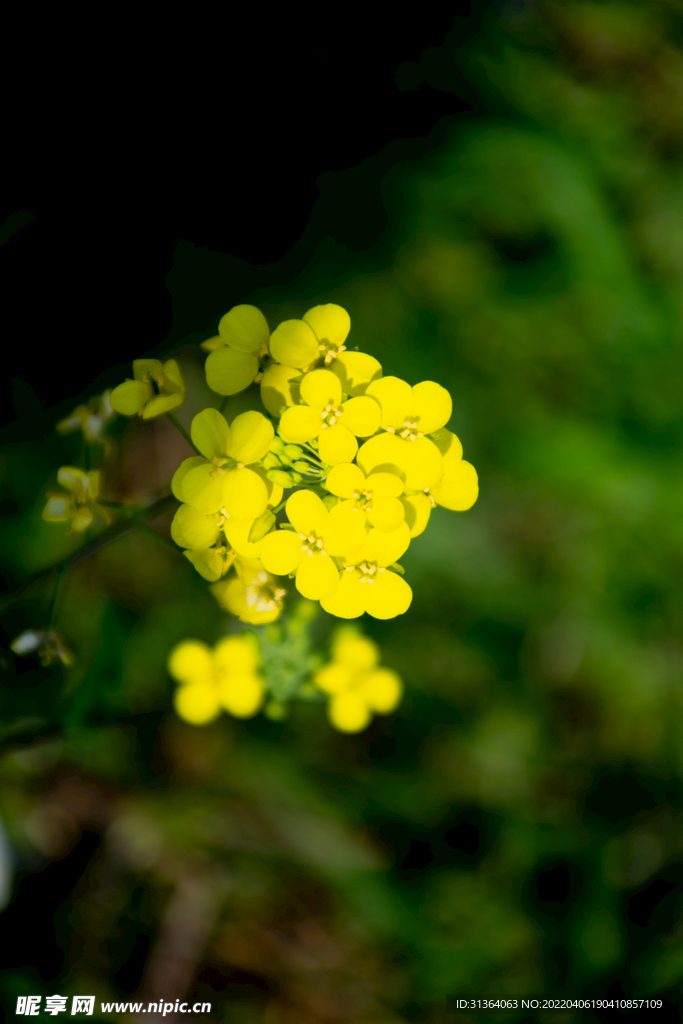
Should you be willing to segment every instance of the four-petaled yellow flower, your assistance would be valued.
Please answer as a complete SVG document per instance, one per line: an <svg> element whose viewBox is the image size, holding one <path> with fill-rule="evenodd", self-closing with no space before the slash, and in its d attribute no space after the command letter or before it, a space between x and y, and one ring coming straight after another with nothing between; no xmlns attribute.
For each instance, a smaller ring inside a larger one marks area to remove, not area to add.
<svg viewBox="0 0 683 1024"><path fill-rule="evenodd" d="M126 381L112 390L109 401L113 410L127 416L140 415L145 419L152 418L168 412L183 403L186 390L184 379L176 361L172 358L164 363L156 359L139 359L133 361L134 379Z"/></svg>
<svg viewBox="0 0 683 1024"><path fill-rule="evenodd" d="M249 718L257 713L263 702L265 687L259 671L260 657L254 644L239 636L228 636L219 641L213 650L200 640L185 640L174 647L168 659L168 671L180 685L174 695L174 705L179 717L194 725L204 725L216 719L224 709L237 718Z"/></svg>
<svg viewBox="0 0 683 1024"><path fill-rule="evenodd" d="M206 381L211 389L221 395L233 395L245 389L256 378L259 368L259 357L267 353L270 334L268 324L262 312L255 306L243 304L234 307L221 318L218 327L219 334L203 343L201 347L210 352L205 364Z"/></svg>
<svg viewBox="0 0 683 1024"><path fill-rule="evenodd" d="M216 583L210 588L219 604L244 622L255 624L264 624L276 620L282 611L283 601L286 591L278 582L272 574L267 573L259 559L245 558L238 555L235 560L236 577Z"/></svg>
<svg viewBox="0 0 683 1024"><path fill-rule="evenodd" d="M374 529L370 530L363 546L351 556L344 559L345 567L339 586L333 593L319 599L324 610L340 618L355 618L366 612L377 619L388 619L404 613L412 602L412 590L402 577L388 568L407 550L410 542L410 532L406 523L402 522L396 530L389 532Z"/></svg>
<svg viewBox="0 0 683 1024"><path fill-rule="evenodd" d="M193 418L191 426L192 441L205 458L195 457L185 460L174 477L174 492L185 502L204 514L209 514L225 510L230 519L253 520L266 510L269 492L264 477L251 467L264 457L274 436L273 426L260 412L250 411L238 415L230 427L222 415L215 409L205 409Z"/></svg>
<svg viewBox="0 0 683 1024"><path fill-rule="evenodd" d="M108 422L116 417L116 412L112 408L110 402L111 390L107 389L102 395L91 398L87 404L78 406L69 416L57 423L56 429L59 434L66 435L80 429L86 441L107 443L103 435L104 430Z"/></svg>
<svg viewBox="0 0 683 1024"><path fill-rule="evenodd" d="M474 466L462 458L463 450L460 442L456 435L444 429L434 438L434 442L441 452L443 459L443 474L438 483L426 488L421 492L406 494L401 499L405 509L405 517L411 532L411 537L417 536L423 532L429 520L432 508L437 504L449 510L464 511L472 507L478 496L478 478Z"/></svg>
<svg viewBox="0 0 683 1024"><path fill-rule="evenodd" d="M403 492L403 484L399 476L393 473L379 472L366 477L362 470L352 462L333 467L327 476L325 486L333 494L346 500L341 505L358 513L373 526L384 531L394 531L404 519L405 511L399 497Z"/></svg>
<svg viewBox="0 0 683 1024"><path fill-rule="evenodd" d="M333 594L340 585L340 573L333 557L345 558L363 546L367 532L362 518L340 505L328 512L322 500L311 491L299 490L290 496L285 507L288 518L295 530L280 529L269 534L259 544L259 556L266 570L278 576L285 576L296 572L296 587L303 596L311 600L318 600Z"/></svg>
<svg viewBox="0 0 683 1024"><path fill-rule="evenodd" d="M317 672L313 679L319 689L331 696L328 705L328 716L332 725L340 731L348 733L356 733L365 729L370 722L373 713L386 714L394 710L400 701L402 693L402 683L399 675L390 669L378 667L379 651L375 642L347 627L338 631L332 646L332 661Z"/></svg>
<svg viewBox="0 0 683 1024"><path fill-rule="evenodd" d="M318 369L306 374L300 385L301 400L306 403L289 407L284 412L280 421L279 434L285 441L292 443L304 443L319 437L319 455L322 462L331 465L352 461L358 449L357 437L371 437L380 426L381 411L379 403L373 398L363 395L342 401L342 385L339 377L330 370Z"/></svg>
<svg viewBox="0 0 683 1024"><path fill-rule="evenodd" d="M76 467L64 466L59 469L57 475L58 482L70 493L54 492L47 492L48 500L41 517L48 522L64 522L72 520L69 533L84 531L92 522L96 513L100 514L106 522L110 521L109 513L95 501L99 495L100 477L99 471L86 472Z"/></svg>
<svg viewBox="0 0 683 1024"><path fill-rule="evenodd" d="M397 377L384 377L369 383L365 395L375 397L381 408L381 425L383 432L365 442L358 453L357 462L366 474L388 469L401 475L407 489L422 490L437 483L443 475L443 458L438 448L427 435L440 430L449 421L452 410L452 402L448 391L435 382L425 381L412 387Z"/></svg>
<svg viewBox="0 0 683 1024"><path fill-rule="evenodd" d="M351 323L348 312L338 305L331 303L314 307L306 312L301 320L292 319L282 322L270 337L270 353L277 362L293 368L306 368L320 360L326 365L346 350L345 342L349 332Z"/></svg>

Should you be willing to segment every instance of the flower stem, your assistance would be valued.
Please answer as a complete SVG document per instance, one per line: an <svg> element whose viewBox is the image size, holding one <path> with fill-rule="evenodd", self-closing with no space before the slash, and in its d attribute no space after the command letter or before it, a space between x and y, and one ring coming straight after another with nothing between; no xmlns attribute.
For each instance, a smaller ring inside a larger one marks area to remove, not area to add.
<svg viewBox="0 0 683 1024"><path fill-rule="evenodd" d="M181 554L180 549L172 542L156 531L152 529L142 522L134 523L134 527L136 531L148 537L164 547L171 550L176 554Z"/></svg>
<svg viewBox="0 0 683 1024"><path fill-rule="evenodd" d="M191 438L185 429L171 412L167 412L167 416L188 443L193 449L197 455L201 456L201 453L191 440Z"/></svg>

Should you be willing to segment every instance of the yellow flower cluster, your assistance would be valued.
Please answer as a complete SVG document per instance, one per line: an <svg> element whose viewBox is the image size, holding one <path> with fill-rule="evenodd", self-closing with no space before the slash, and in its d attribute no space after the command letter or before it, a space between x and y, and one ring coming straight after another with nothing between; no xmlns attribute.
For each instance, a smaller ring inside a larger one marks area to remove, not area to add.
<svg viewBox="0 0 683 1024"><path fill-rule="evenodd" d="M402 696L402 683L399 675L390 669L379 667L379 650L376 644L350 627L345 627L338 631L332 646L332 661L317 672L313 680L320 690L329 695L328 716L332 725L340 731L348 733L357 733L365 729L370 722L373 714L387 714L396 708Z"/></svg>
<svg viewBox="0 0 683 1024"><path fill-rule="evenodd" d="M107 523L111 520L108 511L96 501L99 495L100 481L100 471L86 472L76 467L64 466L58 470L57 478L62 487L66 488L66 492L47 492L48 500L41 517L48 522L71 522L69 533L82 532L88 528L97 514L101 515Z"/></svg>
<svg viewBox="0 0 683 1024"><path fill-rule="evenodd" d="M412 385L394 376L384 376L380 363L369 354L346 350L351 318L341 306L329 304L313 307L301 318L284 321L271 334L264 316L255 306L237 305L221 318L216 336L205 342L207 384L217 393L228 397L258 381L264 412L244 411L229 422L214 408L205 409L193 418L190 433L197 455L183 461L172 481L173 494L182 502L173 522L172 536L200 573L215 584L234 566L237 575L215 595L245 622L264 622L279 615L284 589L276 577L293 576L297 590L335 616L350 619L366 613L383 620L406 612L413 594L397 561L426 526L434 505L461 511L470 508L478 494L477 473L464 459L459 439L446 428L453 408L449 391L431 380ZM111 392L111 407L128 415L155 416L181 403L186 389L175 361L136 360L133 379ZM284 506L286 522L275 518Z"/></svg>
<svg viewBox="0 0 683 1024"><path fill-rule="evenodd" d="M174 706L178 716L193 725L205 725L218 718L223 710L238 718L251 718L260 710L265 694L265 686L259 670L260 658L257 646L244 636L227 636L218 642L213 649L199 640L185 640L175 646L169 655L168 672L180 684L174 695Z"/></svg>

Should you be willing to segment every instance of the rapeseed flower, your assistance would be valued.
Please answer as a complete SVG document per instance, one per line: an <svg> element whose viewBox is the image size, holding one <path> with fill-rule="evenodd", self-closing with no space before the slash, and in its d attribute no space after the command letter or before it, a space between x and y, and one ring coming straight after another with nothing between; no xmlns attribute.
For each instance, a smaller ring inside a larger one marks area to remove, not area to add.
<svg viewBox="0 0 683 1024"><path fill-rule="evenodd" d="M376 528L386 531L394 531L404 519L405 511L399 497L403 492L403 482L397 474L385 472L374 473L367 478L361 469L353 463L345 463L333 467L326 477L325 486L331 493L345 500L342 505L354 511Z"/></svg>
<svg viewBox="0 0 683 1024"><path fill-rule="evenodd" d="M443 475L443 458L438 448L427 435L440 430L449 421L452 410L452 402L448 391L435 382L424 381L412 387L407 382L395 377L384 377L369 383L365 395L374 397L381 407L381 427L383 432L367 440L358 453L357 462L366 474L389 468L401 475L407 489L422 490L437 483Z"/></svg>
<svg viewBox="0 0 683 1024"><path fill-rule="evenodd" d="M100 514L108 523L111 519L107 510L97 503L100 485L100 471L86 472L76 467L64 466L59 469L57 475L58 482L69 492L47 492L48 500L41 517L47 522L64 522L72 520L69 533L84 531L92 522L96 513Z"/></svg>
<svg viewBox="0 0 683 1024"><path fill-rule="evenodd" d="M282 322L271 335L269 345L271 355L277 362L293 368L307 368L320 360L327 365L341 353L346 350L345 342L350 330L350 318L348 312L338 305L331 303L314 307L307 311L301 320L292 319Z"/></svg>
<svg viewBox="0 0 683 1024"><path fill-rule="evenodd" d="M386 714L394 710L400 701L402 693L402 683L398 674L390 669L379 667L379 649L373 641L349 628L338 630L332 646L332 661L317 672L314 677L315 685L330 697L327 710L330 723L341 732L356 733L365 729L370 722L373 713Z"/></svg>
<svg viewBox="0 0 683 1024"><path fill-rule="evenodd" d="M221 606L244 622L255 624L263 624L275 621L281 613L286 592L273 575L265 570L260 560L238 556L235 560L236 576L213 585L210 589Z"/></svg>
<svg viewBox="0 0 683 1024"><path fill-rule="evenodd" d="M398 528L390 533L375 529L370 530L362 547L351 556L345 558L339 586L329 595L321 596L320 603L324 610L340 618L355 618L366 612L377 619L388 619L404 613L412 602L412 590L399 574L389 569L408 548L410 541L410 532L406 522L401 522Z"/></svg>
<svg viewBox="0 0 683 1024"><path fill-rule="evenodd" d="M443 429L434 438L434 442L441 452L443 459L443 475L437 483L421 492L407 494L401 498L405 511L405 517L411 531L411 538L424 532L432 510L437 504L450 510L464 511L472 507L478 496L478 479L475 467L462 458L463 451L461 443L455 434Z"/></svg>
<svg viewBox="0 0 683 1024"><path fill-rule="evenodd" d="M343 462L352 462L358 449L357 437L371 437L380 426L381 410L379 403L373 398L363 395L343 401L342 385L338 376L330 370L318 369L305 375L300 386L302 404L286 408L280 421L279 434L284 440L291 443L304 443L319 438L318 452L322 462L333 466Z"/></svg>
<svg viewBox="0 0 683 1024"><path fill-rule="evenodd" d="M180 684L174 695L174 707L180 718L194 725L204 725L216 719L224 709L237 718L249 718L256 714L263 703L266 688L259 672L260 656L254 644L240 636L228 636L219 641L213 650L201 641L192 639L183 641L175 646L169 655L168 672Z"/></svg>
<svg viewBox="0 0 683 1024"><path fill-rule="evenodd" d="M218 411L210 408L204 410L193 418L191 426L192 441L203 457L193 457L184 461L174 478L174 492L180 491L182 500L206 515L224 510L231 519L254 520L266 510L269 491L264 477L249 467L259 462L267 452L274 435L272 424L260 412L250 411L238 415L230 426Z"/></svg>
<svg viewBox="0 0 683 1024"><path fill-rule="evenodd" d="M269 534L259 544L259 556L266 570L277 576L284 576L296 573L295 584L301 595L313 601L332 595L339 585L339 569L333 558L349 557L363 546L367 532L362 519L340 505L328 511L321 498L309 490L298 490L288 498L285 509L288 518L294 529L280 529Z"/></svg>
<svg viewBox="0 0 683 1024"><path fill-rule="evenodd" d="M111 389L107 389L102 395L91 398L87 404L78 406L70 415L57 423L56 429L59 434L65 435L80 430L85 440L89 442L101 442L106 443L103 433L107 424L117 415L110 403Z"/></svg>
<svg viewBox="0 0 683 1024"><path fill-rule="evenodd" d="M181 405L184 400L186 389L184 380L177 362L173 358L163 363L156 359L139 359L133 361L134 379L125 381L112 391L109 400L113 410L127 416L140 415L145 419L152 418L165 413Z"/></svg>
<svg viewBox="0 0 683 1024"><path fill-rule="evenodd" d="M210 353L205 364L206 381L211 389L221 395L233 395L243 390L253 382L259 372L259 358L267 353L270 334L267 322L262 312L252 305L243 304L234 307L223 316L218 325L218 335L202 343L202 347Z"/></svg>

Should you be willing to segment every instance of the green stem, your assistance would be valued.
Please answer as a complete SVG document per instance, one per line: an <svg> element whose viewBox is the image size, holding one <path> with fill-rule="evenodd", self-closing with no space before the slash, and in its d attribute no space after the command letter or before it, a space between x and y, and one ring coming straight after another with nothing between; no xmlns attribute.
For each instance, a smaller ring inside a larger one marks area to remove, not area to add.
<svg viewBox="0 0 683 1024"><path fill-rule="evenodd" d="M220 407L219 411L221 415L224 415L224 412L230 396L225 396L222 401Z"/></svg>
<svg viewBox="0 0 683 1024"><path fill-rule="evenodd" d="M191 440L191 438L185 429L171 412L167 412L167 416L198 456L201 456L201 453Z"/></svg>
<svg viewBox="0 0 683 1024"><path fill-rule="evenodd" d="M68 566L61 566L57 571L57 579L48 614L48 627L52 627L56 615L58 603L67 575Z"/></svg>
<svg viewBox="0 0 683 1024"><path fill-rule="evenodd" d="M138 532L148 537L164 547L171 550L176 554L181 554L180 550L174 543L163 536L143 523L136 523L134 528Z"/></svg>

